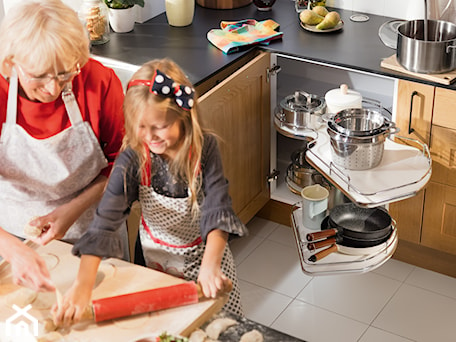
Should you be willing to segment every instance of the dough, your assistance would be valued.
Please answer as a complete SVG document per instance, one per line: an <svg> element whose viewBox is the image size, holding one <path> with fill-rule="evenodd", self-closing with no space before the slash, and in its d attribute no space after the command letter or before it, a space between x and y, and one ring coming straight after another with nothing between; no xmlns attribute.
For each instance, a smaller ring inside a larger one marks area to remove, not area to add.
<svg viewBox="0 0 456 342"><path fill-rule="evenodd" d="M196 329L198 330L193 331L189 337L189 338L188 342L204 342L206 339L207 335L204 330L200 329Z"/></svg>
<svg viewBox="0 0 456 342"><path fill-rule="evenodd" d="M263 342L263 335L258 331L254 329L246 333L241 336L240 342Z"/></svg>
<svg viewBox="0 0 456 342"><path fill-rule="evenodd" d="M234 319L228 318L218 318L211 322L206 328L206 334L212 339L217 340L220 334L230 327L231 326L237 324L237 323Z"/></svg>
<svg viewBox="0 0 456 342"><path fill-rule="evenodd" d="M58 332L54 331L50 332L37 338L37 342L59 342L64 341L63 336L63 335Z"/></svg>
<svg viewBox="0 0 456 342"><path fill-rule="evenodd" d="M24 231L23 231L25 235L31 238L35 238L41 235L42 231L41 228L31 225L28 223L27 223L24 228ZM34 217L28 222L30 222L37 218L38 217Z"/></svg>
<svg viewBox="0 0 456 342"><path fill-rule="evenodd" d="M37 292L28 288L19 286L14 284L4 284L0 286L0 296L4 294L5 303L7 306L11 306L14 304L22 308L34 302L38 295Z"/></svg>

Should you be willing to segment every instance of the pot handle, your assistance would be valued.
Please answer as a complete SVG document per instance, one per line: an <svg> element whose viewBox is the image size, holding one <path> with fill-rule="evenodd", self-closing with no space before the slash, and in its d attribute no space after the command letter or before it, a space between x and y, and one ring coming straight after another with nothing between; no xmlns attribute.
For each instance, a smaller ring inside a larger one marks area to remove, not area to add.
<svg viewBox="0 0 456 342"><path fill-rule="evenodd" d="M311 242L327 238L328 237L332 237L337 235L338 234L338 230L337 228L333 228L331 229L327 229L317 232L312 233L308 233L306 236L307 241Z"/></svg>
<svg viewBox="0 0 456 342"><path fill-rule="evenodd" d="M455 49L456 47L456 45L448 45L446 48L446 53L450 53L450 49Z"/></svg>
<svg viewBox="0 0 456 342"><path fill-rule="evenodd" d="M311 255L308 259L308 261L313 262L320 260L325 257L332 253L337 252L338 250L337 244L332 244L331 246L321 251L316 253L317 254Z"/></svg>
<svg viewBox="0 0 456 342"><path fill-rule="evenodd" d="M325 113L320 116L321 120L325 122L333 121L334 119L334 115L335 117L336 113Z"/></svg>

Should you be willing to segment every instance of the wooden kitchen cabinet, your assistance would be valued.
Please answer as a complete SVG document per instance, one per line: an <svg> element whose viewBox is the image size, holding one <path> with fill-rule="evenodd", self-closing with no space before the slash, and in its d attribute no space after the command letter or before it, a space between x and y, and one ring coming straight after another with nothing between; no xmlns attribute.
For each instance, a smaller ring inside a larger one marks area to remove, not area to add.
<svg viewBox="0 0 456 342"><path fill-rule="evenodd" d="M425 189L412 198L390 204L389 209L391 216L396 218L400 242L395 256L404 261L445 274L456 276L456 269L454 265L456 261L456 163L456 91L407 81L400 80L398 86L396 121L401 130L399 135L408 136L421 141L429 145L432 161L432 173L431 180ZM409 134L409 127L410 117L413 131Z"/></svg>
<svg viewBox="0 0 456 342"><path fill-rule="evenodd" d="M230 194L232 198L234 210L243 222L247 223L269 200L269 189L267 179L270 160L270 85L268 81L268 71L270 64L270 54L262 52L230 75L225 79L207 91L199 99L199 110L205 126L214 131L220 138L220 147L225 174L230 184Z"/></svg>

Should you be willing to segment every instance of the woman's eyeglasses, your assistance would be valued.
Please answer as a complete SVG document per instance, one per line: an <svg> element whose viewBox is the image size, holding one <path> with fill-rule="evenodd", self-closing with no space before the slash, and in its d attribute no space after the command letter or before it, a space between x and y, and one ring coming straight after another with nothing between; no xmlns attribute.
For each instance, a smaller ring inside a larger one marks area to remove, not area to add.
<svg viewBox="0 0 456 342"><path fill-rule="evenodd" d="M23 70L21 66L17 64L16 63L17 68L28 83L41 84L46 84L50 82L51 80L55 80L60 83L63 83L68 81L73 77L79 74L81 70L79 64L77 64L74 71L60 73L56 75L51 75L49 74L41 76L36 77L32 76Z"/></svg>

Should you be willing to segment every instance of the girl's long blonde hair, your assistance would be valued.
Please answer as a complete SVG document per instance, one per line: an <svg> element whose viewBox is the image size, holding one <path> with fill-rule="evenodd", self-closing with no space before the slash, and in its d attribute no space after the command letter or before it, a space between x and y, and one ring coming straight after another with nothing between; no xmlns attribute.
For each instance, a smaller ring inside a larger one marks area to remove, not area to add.
<svg viewBox="0 0 456 342"><path fill-rule="evenodd" d="M170 163L170 170L172 174L185 181L191 193L193 215L195 216L199 213L198 196L201 185L200 168L203 144L203 132L196 107L197 98L195 93L193 109L185 110L178 106L174 99L157 95L151 92L148 86L140 85L131 87L127 90L124 102L125 128L125 135L123 141L122 149L130 147L137 153L140 163L140 167L138 176L142 178L146 177L146 166L149 160L150 151L138 135L138 128L141 115L151 109L169 111L175 112L181 124L182 136L181 146L175 158ZM140 69L132 76L131 80L151 80L157 69L168 76L181 85L193 87L191 83L178 65L168 58L150 61L142 65Z"/></svg>

